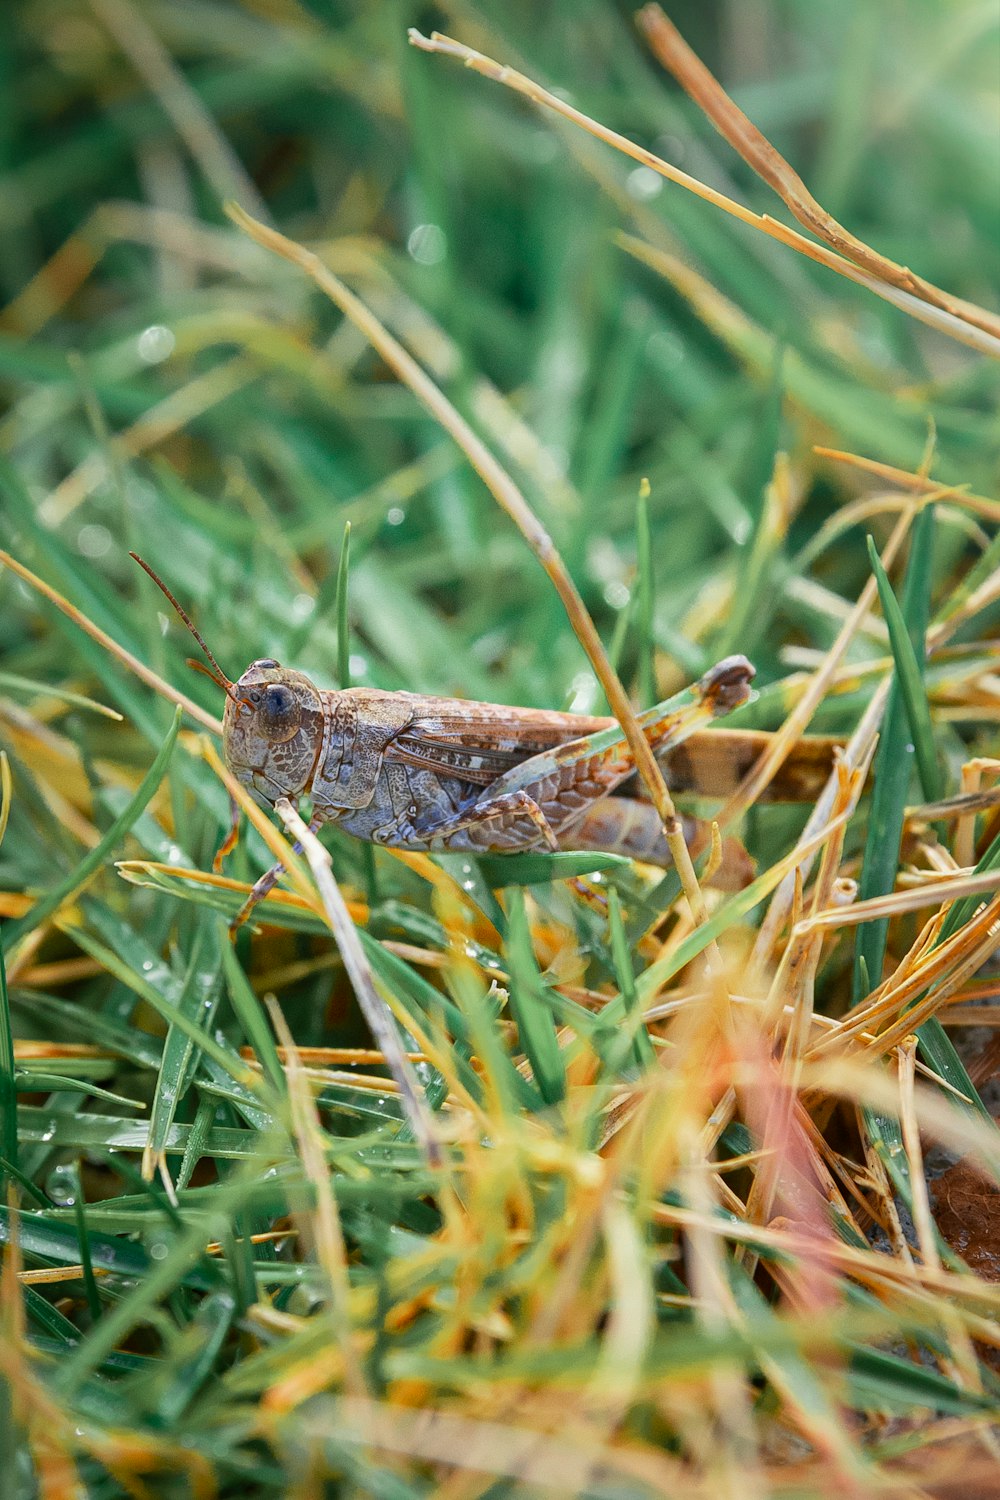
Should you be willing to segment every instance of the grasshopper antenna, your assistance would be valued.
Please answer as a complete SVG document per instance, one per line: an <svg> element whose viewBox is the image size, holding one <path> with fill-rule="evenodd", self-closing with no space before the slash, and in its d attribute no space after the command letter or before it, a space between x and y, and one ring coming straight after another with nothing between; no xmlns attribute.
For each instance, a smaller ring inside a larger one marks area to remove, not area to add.
<svg viewBox="0 0 1000 1500"><path fill-rule="evenodd" d="M212 678L234 702L241 702L232 682L222 670L214 656L188 614L167 586L147 562L136 553L131 550L129 554L150 577L169 601L202 649L215 671L211 672L200 663L188 658L188 664Z"/></svg>

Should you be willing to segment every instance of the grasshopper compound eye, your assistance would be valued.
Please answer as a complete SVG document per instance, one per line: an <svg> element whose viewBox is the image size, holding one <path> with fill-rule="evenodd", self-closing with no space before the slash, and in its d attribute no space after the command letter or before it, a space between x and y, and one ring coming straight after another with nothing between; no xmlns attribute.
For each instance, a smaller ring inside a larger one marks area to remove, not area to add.
<svg viewBox="0 0 1000 1500"><path fill-rule="evenodd" d="M283 743L294 736L301 724L302 710L298 695L282 683L272 683L265 688L261 696L258 710L261 730L267 739L274 743Z"/></svg>

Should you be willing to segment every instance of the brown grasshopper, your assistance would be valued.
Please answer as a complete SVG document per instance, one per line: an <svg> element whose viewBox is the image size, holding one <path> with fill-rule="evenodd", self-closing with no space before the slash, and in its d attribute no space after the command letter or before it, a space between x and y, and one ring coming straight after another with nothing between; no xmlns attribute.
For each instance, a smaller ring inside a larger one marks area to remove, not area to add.
<svg viewBox="0 0 1000 1500"><path fill-rule="evenodd" d="M236 778L262 806L270 808L281 798L311 800L313 829L329 821L356 837L394 849L500 854L541 848L620 854L665 867L672 862L658 814L636 785L635 761L615 719L365 688L321 690L306 676L267 657L253 662L234 683L225 675L189 617L152 569L135 557L165 594L206 653L227 696L223 724L224 759ZM704 726L748 700L755 668L738 654L716 664L692 688L638 716L641 725L672 789L719 797L733 789L770 737L761 733L707 730ZM830 765L830 742L817 739L770 787L772 800L807 797L817 792ZM728 889L746 884L753 869L741 843L727 839L715 881ZM697 851L710 841L710 824L684 816L685 839ZM280 875L280 865L259 881L236 920L239 924Z"/></svg>

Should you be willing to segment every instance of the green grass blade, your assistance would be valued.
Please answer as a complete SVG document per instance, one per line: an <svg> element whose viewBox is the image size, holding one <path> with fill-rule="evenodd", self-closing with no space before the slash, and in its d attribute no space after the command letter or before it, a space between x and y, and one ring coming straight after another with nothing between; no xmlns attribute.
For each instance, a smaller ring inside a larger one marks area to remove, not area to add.
<svg viewBox="0 0 1000 1500"><path fill-rule="evenodd" d="M81 889L102 864L147 805L158 788L168 765L181 723L181 711L179 707L174 713L170 729L155 758L125 810L113 822L99 842L69 874L50 891L35 903L25 916L10 923L5 937L10 948L56 911L64 902Z"/></svg>
<svg viewBox="0 0 1000 1500"><path fill-rule="evenodd" d="M220 943L223 969L232 1006L248 1042L261 1064L266 1077L279 1097L286 1092L286 1079L271 1029L262 1007L247 978L225 933L220 933Z"/></svg>
<svg viewBox="0 0 1000 1500"><path fill-rule="evenodd" d="M349 611L349 587L351 524L348 520L345 524L337 572L336 599L338 685L342 690L351 687Z"/></svg>
<svg viewBox="0 0 1000 1500"><path fill-rule="evenodd" d="M191 1033L171 1024L165 1039L151 1107L146 1163L151 1175L162 1154L164 1144L184 1095L190 1084L200 1058L200 1049ZM177 1001L178 1010L194 1023L207 1027L212 1025L219 997L217 947L213 928L200 927L195 930L187 969Z"/></svg>
<svg viewBox="0 0 1000 1500"><path fill-rule="evenodd" d="M56 1092L70 1092L108 1100L115 1103L140 1110L145 1108L144 1102L100 1087L88 1079L41 1071L17 1068L15 1076L16 1090L21 1093Z"/></svg>
<svg viewBox="0 0 1000 1500"><path fill-rule="evenodd" d="M944 795L944 784L937 758L924 681L924 641L929 611L929 567L932 554L933 507L929 506L923 510L914 527L910 569L928 570L927 586L916 585L910 594L916 605L908 620L899 605L871 537L867 539L868 552L877 583L903 701L912 736L923 794L926 801L940 800Z"/></svg>
<svg viewBox="0 0 1000 1500"><path fill-rule="evenodd" d="M621 856L609 854L537 851L518 854L477 856L477 864L491 889L502 889L520 886L541 885L600 872L620 871L626 874L631 868L631 861Z"/></svg>
<svg viewBox="0 0 1000 1500"><path fill-rule="evenodd" d="M96 1322L101 1318L102 1306L90 1254L90 1241L80 1166L76 1164L74 1170L75 1186L73 1204L83 1280L88 1308L92 1322Z"/></svg>
<svg viewBox="0 0 1000 1500"><path fill-rule="evenodd" d="M874 767L874 782L858 897L863 900L889 893L894 885L916 741L910 725L902 676L897 667L889 692ZM902 607L902 636L911 641L910 632L922 645L929 609L931 545L933 533L933 517L925 509L915 523ZM861 1000L861 959L873 984L881 981L888 927L888 920L867 922L858 928L853 987L854 1004Z"/></svg>
<svg viewBox="0 0 1000 1500"><path fill-rule="evenodd" d="M637 993L632 959L618 892L612 885L607 892L609 925L612 953L624 1008L627 1032L625 1040L629 1043L636 1064L641 1070L655 1063L655 1051L642 1017L642 1007Z"/></svg>
<svg viewBox="0 0 1000 1500"><path fill-rule="evenodd" d="M4 955L5 931L0 924L0 1152L6 1169L17 1181L19 1161L17 1123L16 1072L9 995L7 985ZM0 1174L0 1188L4 1177Z"/></svg>
<svg viewBox="0 0 1000 1500"><path fill-rule="evenodd" d="M506 947L511 973L509 1005L517 1025L522 1047L531 1065L535 1081L546 1104L555 1104L564 1097L566 1084L565 1064L559 1044L553 1017L544 995L544 986L534 955L523 894L515 887L508 893L509 929Z"/></svg>
<svg viewBox="0 0 1000 1500"><path fill-rule="evenodd" d="M655 588L653 562L653 546L649 510L650 487L647 479L640 482L636 521L637 565L636 593L637 597L636 622L640 708L651 708L656 701L654 618L655 604Z"/></svg>
<svg viewBox="0 0 1000 1500"><path fill-rule="evenodd" d="M138 995L152 1005L169 1025L173 1025L242 1086L256 1090L258 1081L244 1062L236 1055L230 1052L183 1011L173 999L169 999L163 990L132 969L109 947L81 929L73 927L72 934L79 945Z"/></svg>
<svg viewBox="0 0 1000 1500"><path fill-rule="evenodd" d="M938 942L943 942L954 935L973 915L982 902L983 897L969 896L953 903L944 920ZM984 852L974 868L975 875L1000 869L1000 833L998 833Z"/></svg>

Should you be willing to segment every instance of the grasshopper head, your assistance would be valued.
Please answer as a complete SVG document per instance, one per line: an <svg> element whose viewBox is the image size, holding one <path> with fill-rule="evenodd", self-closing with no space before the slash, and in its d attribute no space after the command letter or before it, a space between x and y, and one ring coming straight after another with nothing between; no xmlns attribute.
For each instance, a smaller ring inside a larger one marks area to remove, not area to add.
<svg viewBox="0 0 1000 1500"><path fill-rule="evenodd" d="M307 677L268 658L253 662L235 683L226 703L223 725L223 745L226 762L239 781L265 806L284 796L293 799L308 790L324 736L322 704L319 692Z"/></svg>

